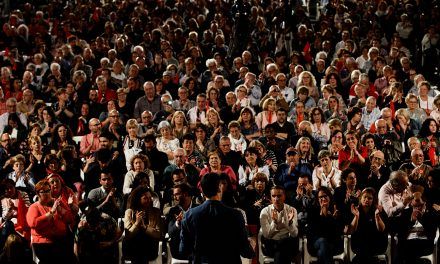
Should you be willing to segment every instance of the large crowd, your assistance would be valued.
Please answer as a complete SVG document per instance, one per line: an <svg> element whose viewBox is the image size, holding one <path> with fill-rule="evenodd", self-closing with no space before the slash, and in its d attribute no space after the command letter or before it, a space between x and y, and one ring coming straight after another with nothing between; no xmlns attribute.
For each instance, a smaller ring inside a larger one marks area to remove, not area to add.
<svg viewBox="0 0 440 264"><path fill-rule="evenodd" d="M351 235L351 246L357 263L373 263L374 256L385 253L389 234L398 237L394 259L398 263L411 263L420 256L430 254L440 221L440 96L437 87L440 83L440 9L438 1L279 1L131 0L23 1L3 1L0 38L0 193L1 205L0 234L0 263L30 263L37 258L42 263L118 263L121 259L141 264L161 256L158 241L168 241L172 257L182 259L195 258L179 246L186 211L205 201L199 181L207 174L220 174L221 202L242 212L248 229L250 243L256 251L257 233L261 232L262 251L279 263L289 263L297 253L299 237L307 237L309 250L322 263L332 263L332 257L343 249L342 235ZM117 247L122 243L122 256Z"/></svg>

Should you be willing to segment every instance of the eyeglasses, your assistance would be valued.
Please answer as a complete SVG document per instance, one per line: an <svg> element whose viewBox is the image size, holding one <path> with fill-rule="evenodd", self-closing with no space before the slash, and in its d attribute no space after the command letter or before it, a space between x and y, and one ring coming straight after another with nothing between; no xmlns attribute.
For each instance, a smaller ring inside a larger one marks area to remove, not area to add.
<svg viewBox="0 0 440 264"><path fill-rule="evenodd" d="M380 157L377 157L375 156L371 158L374 160L378 160L379 161L384 160Z"/></svg>
<svg viewBox="0 0 440 264"><path fill-rule="evenodd" d="M100 124L101 123L97 123L95 124L91 124L91 126L99 126Z"/></svg>
<svg viewBox="0 0 440 264"><path fill-rule="evenodd" d="M45 190L43 190L39 191L40 194L44 194L49 193L52 191L49 189Z"/></svg>

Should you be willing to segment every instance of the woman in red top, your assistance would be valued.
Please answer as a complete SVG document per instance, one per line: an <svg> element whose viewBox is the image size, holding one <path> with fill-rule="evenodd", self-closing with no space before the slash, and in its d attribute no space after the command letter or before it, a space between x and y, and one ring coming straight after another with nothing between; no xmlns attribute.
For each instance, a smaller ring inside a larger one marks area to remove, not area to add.
<svg viewBox="0 0 440 264"><path fill-rule="evenodd" d="M238 182L237 181L237 177L235 173L231 167L230 166L222 165L221 163L221 159L217 151L213 151L209 153L208 154L208 166L201 170L200 173L200 179L205 175L209 173L215 173L219 174L224 173L228 175L230 179L233 189L236 190ZM199 182L199 189L200 187L200 181Z"/></svg>
<svg viewBox="0 0 440 264"><path fill-rule="evenodd" d="M72 263L73 249L71 245L71 237L69 233L69 227L74 221L74 217L68 205L62 201L61 197L57 199L52 198L50 183L46 180L42 180L36 184L35 189L38 197L38 201L31 205L26 216L27 222L31 230L31 242L38 258L40 264L51 263Z"/></svg>
<svg viewBox="0 0 440 264"><path fill-rule="evenodd" d="M79 210L78 203L78 198L77 196L71 188L67 187L64 181L60 175L55 173L52 173L46 177L51 187L51 196L55 199L60 198L63 203L68 205L73 215L77 214Z"/></svg>
<svg viewBox="0 0 440 264"><path fill-rule="evenodd" d="M348 166L352 166L354 165L358 167L365 163L365 159L367 158L368 152L366 147L361 146L359 138L357 133L354 130L350 130L345 133L345 147L339 151L339 170L345 170Z"/></svg>

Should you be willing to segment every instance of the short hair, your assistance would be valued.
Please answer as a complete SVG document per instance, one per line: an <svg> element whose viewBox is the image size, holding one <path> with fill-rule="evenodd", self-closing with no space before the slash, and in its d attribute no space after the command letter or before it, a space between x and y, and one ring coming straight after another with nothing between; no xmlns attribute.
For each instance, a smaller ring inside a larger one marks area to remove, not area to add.
<svg viewBox="0 0 440 264"><path fill-rule="evenodd" d="M141 159L144 164L144 166L146 169L150 167L150 162L148 156L147 156L144 154L137 154L133 156L130 160L130 164L132 168L134 167L134 163L135 159Z"/></svg>
<svg viewBox="0 0 440 264"><path fill-rule="evenodd" d="M398 188L401 183L402 180L407 176L406 172L401 170L396 170L398 171L392 171L389 178L390 183L393 188Z"/></svg>
<svg viewBox="0 0 440 264"><path fill-rule="evenodd" d="M254 176L251 181L251 184L254 185L257 181L261 181L265 182L266 186L269 182L268 176L265 173L261 172L257 172Z"/></svg>
<svg viewBox="0 0 440 264"><path fill-rule="evenodd" d="M180 189L182 193L184 193L188 195L191 195L191 187L186 183L179 183L181 184L177 184L172 188L175 189Z"/></svg>
<svg viewBox="0 0 440 264"><path fill-rule="evenodd" d="M356 172L352 167L351 169L350 167L342 171L341 175L341 179L342 181L346 181L347 178L350 173L354 173L356 176Z"/></svg>
<svg viewBox="0 0 440 264"><path fill-rule="evenodd" d="M39 181L35 186L35 192L38 193L46 186L46 187L50 187L50 186L49 182L45 179L43 179Z"/></svg>
<svg viewBox="0 0 440 264"><path fill-rule="evenodd" d="M329 150L325 149L321 150L318 154L318 160L322 160L320 159L327 157L331 157L331 154Z"/></svg>
<svg viewBox="0 0 440 264"><path fill-rule="evenodd" d="M109 162L112 158L112 154L111 150L107 149L98 149L100 150L96 151L96 160L105 163Z"/></svg>
<svg viewBox="0 0 440 264"><path fill-rule="evenodd" d="M185 134L182 138L182 142L186 141L184 140L194 141L196 140L194 134L189 133Z"/></svg>
<svg viewBox="0 0 440 264"><path fill-rule="evenodd" d="M307 87L305 86L300 86L298 89L298 94L309 95L309 91Z"/></svg>
<svg viewBox="0 0 440 264"><path fill-rule="evenodd" d="M219 190L220 176L216 173L208 173L202 177L201 181L200 181L203 194L207 197L210 198L215 196L219 193L220 189Z"/></svg>
<svg viewBox="0 0 440 264"><path fill-rule="evenodd" d="M284 195L285 193L286 192L284 187L280 185L276 185L272 187L271 190L271 191L274 190L278 190L283 191Z"/></svg>

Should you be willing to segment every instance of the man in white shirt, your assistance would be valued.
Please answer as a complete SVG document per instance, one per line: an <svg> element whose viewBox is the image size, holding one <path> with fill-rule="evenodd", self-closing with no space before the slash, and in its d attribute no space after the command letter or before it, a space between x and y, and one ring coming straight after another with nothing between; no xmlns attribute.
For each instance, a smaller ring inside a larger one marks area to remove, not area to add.
<svg viewBox="0 0 440 264"><path fill-rule="evenodd" d="M366 101L366 105L362 109L362 117L361 122L364 126L366 130L369 130L372 124L380 117L381 113L376 103L376 98L372 96L369 96Z"/></svg>
<svg viewBox="0 0 440 264"><path fill-rule="evenodd" d="M290 103L295 97L294 90L291 88L287 86L287 78L285 74L283 73L278 73L275 79L280 90L280 92L283 96L287 103Z"/></svg>
<svg viewBox="0 0 440 264"><path fill-rule="evenodd" d="M26 127L27 127L27 119L26 115L20 112L17 112L17 100L14 98L12 97L7 99L6 104L7 112L1 115L0 116L0 132L4 131L5 126L9 125L8 124L8 122L9 114L16 113L20 120L22 124Z"/></svg>
<svg viewBox="0 0 440 264"><path fill-rule="evenodd" d="M192 129L199 123L205 123L206 119L207 103L207 99L206 94L202 93L197 96L196 102L196 106L190 109L187 114L188 120Z"/></svg>
<svg viewBox="0 0 440 264"><path fill-rule="evenodd" d="M283 187L279 186L274 186L271 190L271 198L272 204L264 208L261 212L260 217L260 221L262 232L262 249L264 254L274 258L274 264L283 263L290 263L297 254L298 252L298 231L297 212L295 208L285 204L285 192Z"/></svg>

